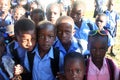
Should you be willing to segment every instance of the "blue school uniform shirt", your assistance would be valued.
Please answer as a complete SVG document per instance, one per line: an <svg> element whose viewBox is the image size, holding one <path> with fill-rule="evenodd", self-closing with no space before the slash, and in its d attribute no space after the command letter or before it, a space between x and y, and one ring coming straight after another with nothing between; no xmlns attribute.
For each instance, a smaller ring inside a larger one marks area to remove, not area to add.
<svg viewBox="0 0 120 80"><path fill-rule="evenodd" d="M25 53L28 51L24 49L19 45L20 44L16 41L14 41L15 44L14 49L17 49L18 55L20 60L20 64L23 65L24 65L24 61ZM7 55L9 55L12 59L13 57L11 51L10 53L10 48L9 47L11 43L10 42L7 46Z"/></svg>
<svg viewBox="0 0 120 80"><path fill-rule="evenodd" d="M39 54L40 54L38 51L38 47L37 47L32 51L35 52L34 60L33 64L32 77L33 79L31 80L56 80L56 79L52 72L51 67L51 60L49 59L54 58L53 51L53 47L51 47L48 53L42 58L41 58ZM62 53L60 51L59 65L59 69L62 74L63 71L63 63L64 57ZM25 54L25 63L24 61L25 66L28 71L32 71L29 69L29 64L27 54Z"/></svg>
<svg viewBox="0 0 120 80"><path fill-rule="evenodd" d="M117 14L118 13L113 10L111 11L107 10L103 12L107 15L108 18L107 23L105 27L106 29L110 31L110 34L113 34L115 27L116 29L117 20L120 20L120 16Z"/></svg>
<svg viewBox="0 0 120 80"><path fill-rule="evenodd" d="M81 48L79 47L81 47L76 38L74 36L71 41L71 45L68 51L66 51L64 47L63 48L62 44L58 38L57 40L54 44L54 47L58 48L63 54L65 56L67 53L76 51L77 52L81 52Z"/></svg>
<svg viewBox="0 0 120 80"><path fill-rule="evenodd" d="M12 16L9 12L6 17L5 18L5 19L0 18L0 28L5 28L5 30L7 26L14 23L13 22ZM0 12L1 15L3 13L1 12Z"/></svg>
<svg viewBox="0 0 120 80"><path fill-rule="evenodd" d="M88 36L91 29L90 30L90 25L89 27L87 23L90 23L92 26L92 30L96 30L99 28L95 25L96 24L90 21L91 20L82 19L82 23L80 28L75 25L74 26L75 32L74 37L75 35L75 38L79 39L83 49L83 54L88 54L87 48L88 40Z"/></svg>

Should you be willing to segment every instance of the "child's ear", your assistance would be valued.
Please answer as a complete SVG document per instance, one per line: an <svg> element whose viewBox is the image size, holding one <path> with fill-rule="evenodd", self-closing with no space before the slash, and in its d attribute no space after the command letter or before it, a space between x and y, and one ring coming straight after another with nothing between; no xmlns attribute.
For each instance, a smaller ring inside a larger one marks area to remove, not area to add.
<svg viewBox="0 0 120 80"><path fill-rule="evenodd" d="M73 32L73 36L75 34L76 30L74 28Z"/></svg>

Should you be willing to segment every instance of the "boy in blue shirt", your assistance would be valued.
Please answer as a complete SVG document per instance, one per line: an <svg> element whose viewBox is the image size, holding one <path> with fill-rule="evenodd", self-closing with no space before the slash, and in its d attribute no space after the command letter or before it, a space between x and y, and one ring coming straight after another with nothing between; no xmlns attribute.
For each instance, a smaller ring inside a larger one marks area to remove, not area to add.
<svg viewBox="0 0 120 80"><path fill-rule="evenodd" d="M25 18L26 19L21 19L18 21L16 23L14 27L14 31L16 40L8 44L7 49L7 55L9 55L15 62L15 68L14 75L18 75L22 73L23 71L22 65L24 68L24 61L25 53L28 51L32 51L34 48L36 44L36 28L34 22L30 20ZM20 72L17 71L20 69Z"/></svg>
<svg viewBox="0 0 120 80"><path fill-rule="evenodd" d="M56 23L57 31L57 35L58 39L55 43L54 46L58 48L65 56L66 54L66 53L70 52L74 52L74 51L83 53L82 52L82 50L81 45L77 39L73 36L75 31L74 28L74 22L72 18L68 16L62 16L59 18L58 19Z"/></svg>
<svg viewBox="0 0 120 80"><path fill-rule="evenodd" d="M73 18L75 25L74 27L75 31L75 32L74 36L80 40L83 50L83 54L88 54L87 48L88 40L88 35L90 30L95 30L98 28L94 25L96 24L92 24L94 23L89 20L87 20L84 18L85 8L85 3L82 1L75 1L72 6L71 15L72 19Z"/></svg>
<svg viewBox="0 0 120 80"><path fill-rule="evenodd" d="M107 16L108 19L107 24L104 28L109 31L110 34L113 38L113 40L116 36L117 29L118 23L117 25L118 21L119 19L120 21L120 16L118 14L114 9L115 2L114 4L115 0L110 0L108 1L107 10L104 11L104 12ZM115 53L113 51L113 45L111 48L110 54L113 56L115 56Z"/></svg>
<svg viewBox="0 0 120 80"><path fill-rule="evenodd" d="M30 61L31 59L29 58L29 54L26 54L25 59L25 66L30 72L31 70L32 76L32 80L56 80L56 77L58 72L62 72L63 68L62 70L63 66L63 54L61 53L60 52L56 52L52 45L53 45L54 41L56 37L56 28L51 22L47 21L43 21L39 23L38 22L37 29L37 38L38 44L34 50L33 53L30 54L33 54L33 58L34 57L32 61ZM57 54L60 55L58 56L57 57L58 61L57 64L51 64L53 63L52 61L56 62L55 58L56 59L55 55ZM59 71L55 71L57 73L54 73L54 68L55 69L58 68L57 70ZM29 63L33 62L32 63L32 64Z"/></svg>

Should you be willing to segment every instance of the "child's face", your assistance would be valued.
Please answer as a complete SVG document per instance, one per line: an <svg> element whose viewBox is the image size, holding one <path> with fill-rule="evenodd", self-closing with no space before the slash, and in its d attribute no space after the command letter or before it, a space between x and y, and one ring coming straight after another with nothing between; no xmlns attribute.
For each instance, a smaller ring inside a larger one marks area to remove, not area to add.
<svg viewBox="0 0 120 80"><path fill-rule="evenodd" d="M57 6L51 6L48 12L47 11L47 15L46 15L48 20L52 22L54 25L56 22L56 21L60 16L60 8Z"/></svg>
<svg viewBox="0 0 120 80"><path fill-rule="evenodd" d="M53 45L55 38L55 32L52 27L52 29L48 28L50 29L42 29L38 31L38 39L39 49L43 51L49 51L50 47Z"/></svg>
<svg viewBox="0 0 120 80"><path fill-rule="evenodd" d="M34 30L33 31L29 31L21 33L18 34L20 35L16 35L17 40L20 45L21 46L25 49L29 51L32 51L36 43L36 34Z"/></svg>
<svg viewBox="0 0 120 80"><path fill-rule="evenodd" d="M103 28L106 24L106 17L104 16L99 16L96 18L96 22L95 20L97 27L98 25L99 30L102 30Z"/></svg>
<svg viewBox="0 0 120 80"><path fill-rule="evenodd" d="M8 1L4 0L0 0L0 11L7 12L8 12L8 11L10 7L9 1L7 0Z"/></svg>
<svg viewBox="0 0 120 80"><path fill-rule="evenodd" d="M38 6L34 1L30 6L30 11L31 11L38 8Z"/></svg>
<svg viewBox="0 0 120 80"><path fill-rule="evenodd" d="M18 10L17 8L14 14L14 20L17 21L25 14L25 10L21 9L18 8Z"/></svg>
<svg viewBox="0 0 120 80"><path fill-rule="evenodd" d="M85 72L85 67L82 65L84 65L80 60L76 59L74 60L70 60L69 62L67 61L65 65L65 74L66 80L83 80Z"/></svg>
<svg viewBox="0 0 120 80"><path fill-rule="evenodd" d="M57 35L62 44L66 44L70 43L73 36L74 32L72 25L68 23L60 23L60 24L57 28Z"/></svg>
<svg viewBox="0 0 120 80"><path fill-rule="evenodd" d="M37 14L33 14L31 17L31 18L35 23L36 25L41 21L44 19L40 16L38 15L40 14L35 13Z"/></svg>
<svg viewBox="0 0 120 80"><path fill-rule="evenodd" d="M75 23L79 22L80 19L84 16L84 12L81 6L76 6L76 7L72 9L71 13L71 17L72 17Z"/></svg>
<svg viewBox="0 0 120 80"><path fill-rule="evenodd" d="M93 40L91 41L90 50L91 55L93 62L102 62L105 56L106 52L108 48L107 43L105 39L106 39L108 38L104 38L100 37L98 41L98 38L97 40Z"/></svg>

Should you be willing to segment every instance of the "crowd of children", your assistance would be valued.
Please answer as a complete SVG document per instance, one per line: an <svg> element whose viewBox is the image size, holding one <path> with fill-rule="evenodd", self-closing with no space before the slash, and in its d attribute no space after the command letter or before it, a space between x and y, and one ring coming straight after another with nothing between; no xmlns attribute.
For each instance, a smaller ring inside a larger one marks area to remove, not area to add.
<svg viewBox="0 0 120 80"><path fill-rule="evenodd" d="M108 0L107 10L103 11L96 15L95 22L85 18L85 11L86 7L83 0L68 0L69 5L65 0L57 0L44 5L41 0L4 0L0 0L0 80L120 80L120 71L116 64L112 60L105 57L107 51L109 51L112 56L116 56L113 52L114 39L116 35L118 19L120 18L118 14L114 11L113 7L114 3L114 0Z"/></svg>

